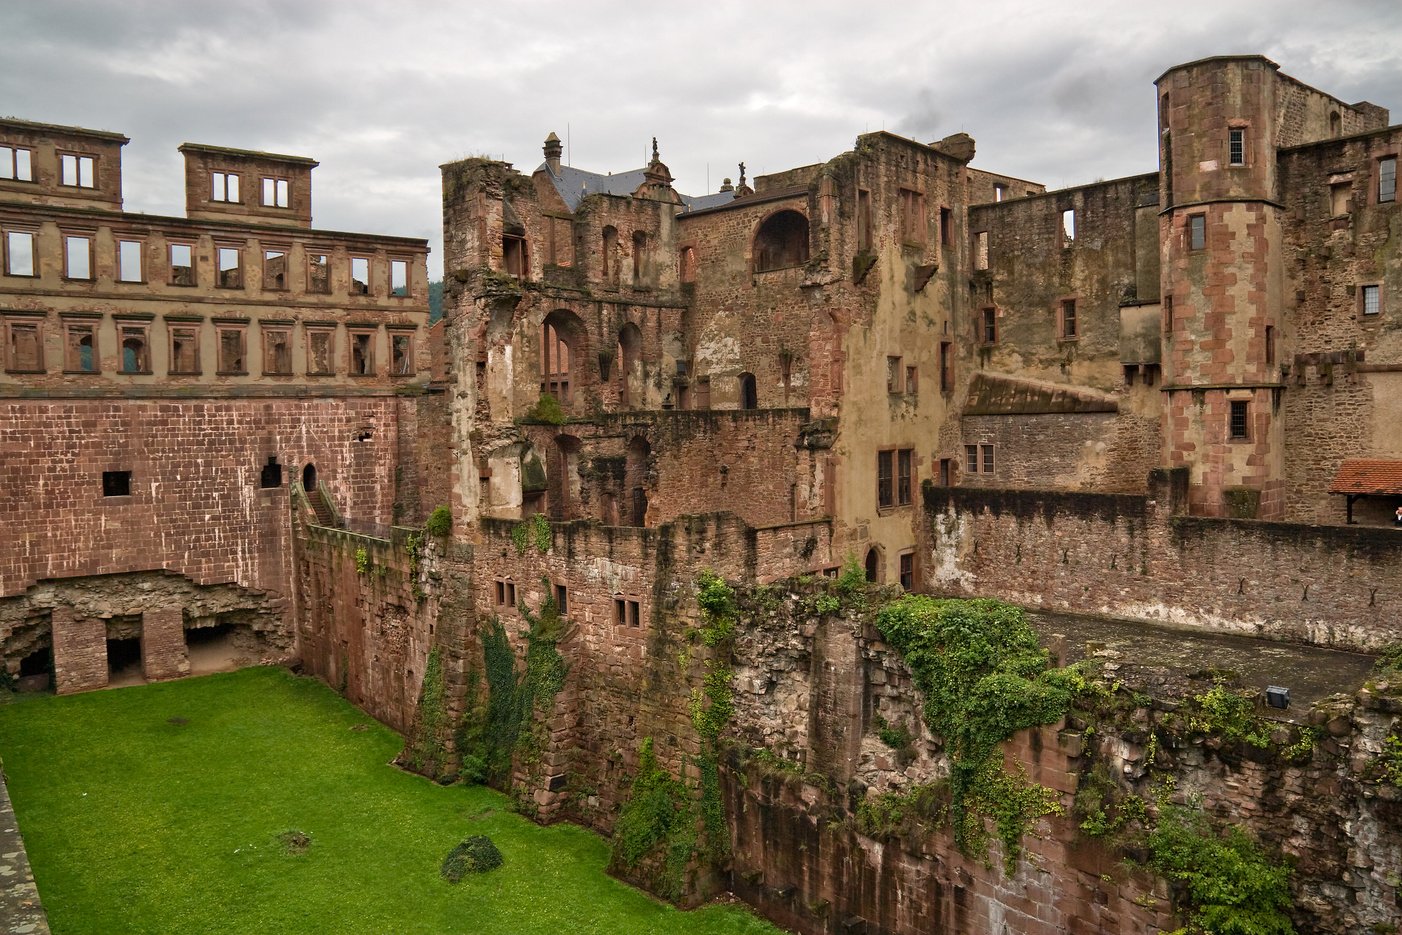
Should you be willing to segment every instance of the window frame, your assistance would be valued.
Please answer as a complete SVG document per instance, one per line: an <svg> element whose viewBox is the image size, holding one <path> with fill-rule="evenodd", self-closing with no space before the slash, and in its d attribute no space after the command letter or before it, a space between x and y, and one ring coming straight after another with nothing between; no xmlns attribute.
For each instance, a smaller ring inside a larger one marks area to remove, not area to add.
<svg viewBox="0 0 1402 935"><path fill-rule="evenodd" d="M898 553L898 581L903 590L908 593L913 593L915 584L915 553L913 549L908 549Z"/></svg>
<svg viewBox="0 0 1402 935"><path fill-rule="evenodd" d="M248 368L248 322L219 322L214 323L216 342L216 375L225 376L247 376L250 372ZM226 334L237 334L239 341L242 369L226 369L224 356L225 338Z"/></svg>
<svg viewBox="0 0 1402 935"><path fill-rule="evenodd" d="M390 377L401 379L409 378L415 375L414 330L406 328L387 328L388 340ZM403 340L406 346L405 363L404 369L398 371L395 366L395 345L397 340Z"/></svg>
<svg viewBox="0 0 1402 935"><path fill-rule="evenodd" d="M115 275L114 280L117 284L134 285L144 285L147 281L147 265L145 251L145 239L121 234L114 234L115 248L114 254L115 266ZM123 259L123 249L124 244L135 244L136 251L137 278L133 279L125 277L127 271Z"/></svg>
<svg viewBox="0 0 1402 935"><path fill-rule="evenodd" d="M166 255L168 271L167 284L178 288L189 288L198 286L198 273L196 243L190 240L167 240ZM189 266L176 265L174 251L178 248L183 248L189 251ZM189 269L188 282L180 282L175 274L177 269Z"/></svg>
<svg viewBox="0 0 1402 935"><path fill-rule="evenodd" d="M926 216L925 193L917 190L901 187L898 191L898 201L901 241L903 245L914 246L923 246L928 243L928 217Z"/></svg>
<svg viewBox="0 0 1402 935"><path fill-rule="evenodd" d="M899 356L887 355L887 395L903 395L903 359Z"/></svg>
<svg viewBox="0 0 1402 935"><path fill-rule="evenodd" d="M290 291L290 270L291 250L289 246L276 244L260 243L258 252L261 257L260 279L261 283L261 291L278 293ZM270 279L269 272L269 260L280 256L283 260L283 279L280 286Z"/></svg>
<svg viewBox="0 0 1402 935"><path fill-rule="evenodd" d="M900 446L890 446L877 449L877 480L876 489L878 514L910 507L914 501L914 493L917 483L913 445Z"/></svg>
<svg viewBox="0 0 1402 935"><path fill-rule="evenodd" d="M978 474L979 454L979 446L975 443L973 444L967 443L963 446L965 450L964 469L965 474L974 475Z"/></svg>
<svg viewBox="0 0 1402 935"><path fill-rule="evenodd" d="M8 142L0 145L0 173L7 171L5 163L8 163L8 175L0 174L0 181L34 184L36 180L34 176L34 158L35 150L30 147ZM19 156L22 152L27 156L26 162L27 176L20 176ZM10 152L7 160L4 155L6 151Z"/></svg>
<svg viewBox="0 0 1402 935"><path fill-rule="evenodd" d="M388 297L393 298L403 298L407 299L412 297L411 276L412 265L409 258L398 256L389 256L388 261ZM404 284L401 291L397 291L395 284L395 273L396 267L402 267Z"/></svg>
<svg viewBox="0 0 1402 935"><path fill-rule="evenodd" d="M166 324L167 336L167 374L179 376L201 375L202 371L200 338L201 324L194 322L175 322L167 320ZM176 341L183 334L188 334L193 348L193 369L180 369L180 357L176 350Z"/></svg>
<svg viewBox="0 0 1402 935"><path fill-rule="evenodd" d="M1060 219L1058 225L1063 249L1069 249L1075 245L1077 238L1078 211L1075 207L1062 209L1059 213Z"/></svg>
<svg viewBox="0 0 1402 935"><path fill-rule="evenodd" d="M1078 341L1082 333L1079 327L1079 318L1078 299L1074 297L1063 297L1058 301L1057 314L1058 341Z"/></svg>
<svg viewBox="0 0 1402 935"><path fill-rule="evenodd" d="M62 243L63 279L69 282L94 282L96 277L94 245L95 235L89 232L61 230ZM81 276L73 275L71 246L76 241L83 241L87 275Z"/></svg>
<svg viewBox="0 0 1402 935"><path fill-rule="evenodd" d="M262 343L261 376L290 376L294 374L293 351L293 327L291 323L277 324L260 322L260 331ZM274 338L279 336L283 339L286 356L286 368L270 369L269 365L273 350L272 342Z"/></svg>
<svg viewBox="0 0 1402 935"><path fill-rule="evenodd" d="M151 325L150 320L138 320L113 318L116 331L118 356L116 373L125 376L140 376L154 374L154 356L150 337ZM139 334L144 350L145 361L143 368L139 357L135 369L126 368L125 344L130 332Z"/></svg>
<svg viewBox="0 0 1402 935"><path fill-rule="evenodd" d="M307 376L334 376L336 372L335 362L336 358L335 349L335 341L337 329L334 323L314 323L304 322L303 329L306 351L306 365L305 370ZM313 369L316 362L316 357L313 352L313 336L319 337L325 336L328 342L326 358L325 359L326 369Z"/></svg>
<svg viewBox="0 0 1402 935"><path fill-rule="evenodd" d="M332 291L332 252L318 249L311 249L304 252L305 266L305 293L312 295L329 295ZM317 281L313 276L313 268L319 265L326 271L323 279L324 287L317 288ZM314 262L315 257L321 257L323 261L320 265Z"/></svg>
<svg viewBox="0 0 1402 935"><path fill-rule="evenodd" d="M987 271L990 267L990 245L991 237L989 229L974 232L974 268L978 271Z"/></svg>
<svg viewBox="0 0 1402 935"><path fill-rule="evenodd" d="M348 256L350 273L348 281L349 294L353 296L372 296L374 292L373 269L373 257L367 254L352 254ZM357 281L355 274L357 262L365 262L365 279L362 288L358 290L355 285Z"/></svg>
<svg viewBox="0 0 1402 935"><path fill-rule="evenodd" d="M215 243L215 287L220 289L235 290L241 290L245 288L244 244ZM234 282L225 282L226 272L224 265L226 254L232 254L237 263L229 272L234 274Z"/></svg>
<svg viewBox="0 0 1402 935"><path fill-rule="evenodd" d="M1251 399L1229 399L1227 437L1230 442L1251 442L1251 437L1250 419L1251 415Z"/></svg>
<svg viewBox="0 0 1402 935"><path fill-rule="evenodd" d="M980 308L979 335L979 343L984 346L991 346L997 344L998 335L997 312L997 306L989 305Z"/></svg>
<svg viewBox="0 0 1402 935"><path fill-rule="evenodd" d="M895 497L897 507L910 506L913 502L913 492L916 485L916 477L914 451L913 447L896 448Z"/></svg>
<svg viewBox="0 0 1402 935"><path fill-rule="evenodd" d="M995 447L993 443L979 443L981 462L981 472L986 475L991 475L995 474L995 464L994 449Z"/></svg>
<svg viewBox="0 0 1402 935"><path fill-rule="evenodd" d="M1373 186L1374 204L1397 204L1397 188L1396 184L1398 156L1394 153L1378 157L1376 161L1375 177L1376 181ZM1390 187L1387 191L1387 197L1384 197L1384 165L1391 166L1390 170L1387 174L1390 179Z"/></svg>
<svg viewBox="0 0 1402 935"><path fill-rule="evenodd" d="M1371 322L1379 320L1382 316L1384 311L1384 289L1382 281L1373 283L1360 283L1358 290L1358 317L1365 322ZM1368 311L1368 299L1370 292L1375 299L1375 308L1373 312Z"/></svg>
<svg viewBox="0 0 1402 935"><path fill-rule="evenodd" d="M99 374L101 370L99 347L100 319L87 317L60 317L63 330L64 374L86 375ZM75 350L79 344L71 336L85 331L91 339L91 368L85 369L81 367L81 354L76 353L70 358L70 351Z"/></svg>
<svg viewBox="0 0 1402 935"><path fill-rule="evenodd" d="M3 319L4 343L3 351L5 372L17 374L39 374L46 373L45 360L45 323L47 318L43 315L15 315L7 314ZM15 331L21 329L32 329L34 334L35 358L33 367L20 367L15 351Z"/></svg>
<svg viewBox="0 0 1402 935"><path fill-rule="evenodd" d="M210 170L210 202L242 205L241 173L225 170ZM232 178L234 197L229 197L229 182Z"/></svg>
<svg viewBox="0 0 1402 935"><path fill-rule="evenodd" d="M1236 125L1228 128L1227 156L1226 165L1230 168L1240 168L1248 166L1248 152L1247 145L1248 137L1246 125Z"/></svg>
<svg viewBox="0 0 1402 935"><path fill-rule="evenodd" d="M1200 212L1187 215L1186 222L1186 244L1189 252L1200 252L1206 249L1207 218L1205 213Z"/></svg>
<svg viewBox="0 0 1402 935"><path fill-rule="evenodd" d="M98 165L98 157L93 154L72 151L58 150L59 171L57 180L59 187L92 190L97 191ZM68 160L73 160L75 181L70 183L65 180L67 176L66 169ZM88 165L89 171L89 184L83 184L83 166L85 161Z"/></svg>
<svg viewBox="0 0 1402 935"><path fill-rule="evenodd" d="M360 378L372 378L378 376L375 348L375 340L378 333L378 327L356 326L348 325L346 331L348 336L347 351L347 372L349 376ZM366 358L367 366L361 370L357 370L355 366L355 360L356 338L361 336L369 338L366 347L367 353Z"/></svg>
<svg viewBox="0 0 1402 935"><path fill-rule="evenodd" d="M39 231L32 228L6 225L0 228L0 251L3 251L3 274L10 277L35 279L39 278L40 271L38 251ZM29 254L30 272L26 273L14 272L12 266L13 249L11 243L11 238L16 236L29 237Z"/></svg>
<svg viewBox="0 0 1402 935"><path fill-rule="evenodd" d="M291 181L290 177L275 175L261 175L260 180L260 206L277 210L291 210ZM271 182L272 192L271 199L269 195L269 186Z"/></svg>

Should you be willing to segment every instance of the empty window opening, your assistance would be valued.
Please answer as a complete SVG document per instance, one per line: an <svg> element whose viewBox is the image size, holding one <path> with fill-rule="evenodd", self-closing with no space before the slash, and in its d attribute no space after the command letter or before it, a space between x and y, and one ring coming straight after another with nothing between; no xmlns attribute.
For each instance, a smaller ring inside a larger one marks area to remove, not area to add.
<svg viewBox="0 0 1402 935"><path fill-rule="evenodd" d="M60 184L69 187L95 188L95 157L70 154L60 154Z"/></svg>
<svg viewBox="0 0 1402 935"><path fill-rule="evenodd" d="M262 468L260 474L260 489L280 488L283 483L283 467L278 461L277 456L268 456L267 462Z"/></svg>
<svg viewBox="0 0 1402 935"><path fill-rule="evenodd" d="M51 676L53 671L53 660L51 647L46 646L21 657L18 676L22 680L36 677ZM19 690L26 690L22 685Z"/></svg>
<svg viewBox="0 0 1402 935"><path fill-rule="evenodd" d="M245 331L242 327L218 329L218 370L219 374L236 375L246 374L247 370L245 356L246 340Z"/></svg>
<svg viewBox="0 0 1402 935"><path fill-rule="evenodd" d="M887 394L898 394L902 392L902 358L895 356L887 356Z"/></svg>
<svg viewBox="0 0 1402 935"><path fill-rule="evenodd" d="M909 592L914 590L914 552L904 552L899 555L899 582L902 589Z"/></svg>
<svg viewBox="0 0 1402 935"><path fill-rule="evenodd" d="M640 606L637 600L619 597L614 599L614 616L616 625L636 628L640 628Z"/></svg>
<svg viewBox="0 0 1402 935"><path fill-rule="evenodd" d="M1330 200L1331 214L1337 217L1349 214L1349 199L1352 187L1350 182L1331 183L1330 190Z"/></svg>
<svg viewBox="0 0 1402 935"><path fill-rule="evenodd" d="M580 329L576 328L576 319L570 313L554 312L542 323L541 339L542 371L541 392L550 394L563 403L570 402L574 387L573 378L573 366L575 358L575 339Z"/></svg>
<svg viewBox="0 0 1402 935"><path fill-rule="evenodd" d="M618 370L616 380L621 404L626 407L635 407L643 404L645 384L642 360L642 345L643 339L641 330L634 322L628 322L619 330L616 352L616 357Z"/></svg>
<svg viewBox="0 0 1402 935"><path fill-rule="evenodd" d="M366 257L351 257L351 294L356 295L369 295L371 290L370 269L370 260Z"/></svg>
<svg viewBox="0 0 1402 935"><path fill-rule="evenodd" d="M567 585L557 583L554 587L554 594L557 610L560 616L566 616L569 611L569 605L568 601L569 597Z"/></svg>
<svg viewBox="0 0 1402 935"><path fill-rule="evenodd" d="M1361 286L1361 311L1364 317L1378 316L1381 312L1381 286L1374 284Z"/></svg>
<svg viewBox="0 0 1402 935"><path fill-rule="evenodd" d="M125 497L131 495L131 471L103 471L102 476L102 491L104 497Z"/></svg>
<svg viewBox="0 0 1402 935"><path fill-rule="evenodd" d="M288 256L285 250L263 250L263 265L262 288L268 291L284 291L287 287L287 268Z"/></svg>
<svg viewBox="0 0 1402 935"><path fill-rule="evenodd" d="M902 243L915 245L924 244L927 238L927 224L925 214L924 194L913 190L900 189L898 193L899 212Z"/></svg>
<svg viewBox="0 0 1402 935"><path fill-rule="evenodd" d="M502 579L496 579L494 583L495 604L500 607L505 604L505 581Z"/></svg>
<svg viewBox="0 0 1402 935"><path fill-rule="evenodd" d="M42 356L42 346L39 323L9 322L6 324L8 351L8 359L5 366L9 371L25 372L39 372L43 371Z"/></svg>
<svg viewBox="0 0 1402 935"><path fill-rule="evenodd" d="M994 183L994 202L1000 202L1006 199L1008 190L1008 185L1001 183Z"/></svg>
<svg viewBox="0 0 1402 935"><path fill-rule="evenodd" d="M877 547L870 547L865 557L864 567L866 580L873 583L878 581L880 570L880 556Z"/></svg>
<svg viewBox="0 0 1402 935"><path fill-rule="evenodd" d="M1246 165L1246 128L1229 128L1229 144L1228 165L1238 167Z"/></svg>
<svg viewBox="0 0 1402 935"><path fill-rule="evenodd" d="M211 201L218 202L239 203L241 199L240 194L240 178L238 174L217 171L211 173Z"/></svg>
<svg viewBox="0 0 1402 935"><path fill-rule="evenodd" d="M949 393L953 391L954 387L953 344L948 341L942 341L939 347L940 389L942 393Z"/></svg>
<svg viewBox="0 0 1402 935"><path fill-rule="evenodd" d="M807 262L809 258L809 221L803 214L792 210L783 210L772 215L762 223L756 233L754 241L754 268L757 273L797 266Z"/></svg>
<svg viewBox="0 0 1402 935"><path fill-rule="evenodd" d="M28 149L9 146L0 146L0 180L33 181L32 151Z"/></svg>
<svg viewBox="0 0 1402 935"><path fill-rule="evenodd" d="M974 444L965 444L965 472L971 475L978 473L979 451L978 446Z"/></svg>
<svg viewBox="0 0 1402 935"><path fill-rule="evenodd" d="M914 471L913 466L913 449L907 448L897 450L896 502L898 506L909 505L912 501Z"/></svg>
<svg viewBox="0 0 1402 935"><path fill-rule="evenodd" d="M952 210L946 206L939 209L940 227L940 238L942 246L950 246L954 244L953 215Z"/></svg>
<svg viewBox="0 0 1402 935"><path fill-rule="evenodd" d="M5 237L5 271L8 276L36 276L35 255L35 234L27 231L7 231Z"/></svg>
<svg viewBox="0 0 1402 935"><path fill-rule="evenodd" d="M1158 381L1161 369L1159 364L1145 364L1143 370L1143 381L1145 386L1154 386Z"/></svg>
<svg viewBox="0 0 1402 935"><path fill-rule="evenodd" d="M948 486L952 483L953 469L952 459L942 457L939 461L939 483L943 486Z"/></svg>
<svg viewBox="0 0 1402 935"><path fill-rule="evenodd" d="M979 447L982 459L982 471L986 474L994 474L994 447L990 444L983 444Z"/></svg>
<svg viewBox="0 0 1402 935"><path fill-rule="evenodd" d="M981 231L976 233L975 238L975 256L976 269L981 270L987 270L989 267L989 231Z"/></svg>
<svg viewBox="0 0 1402 935"><path fill-rule="evenodd" d="M368 332L351 332L351 357L350 374L358 376L369 376L374 374L374 365L372 341L373 334Z"/></svg>
<svg viewBox="0 0 1402 935"><path fill-rule="evenodd" d="M391 334L390 339L391 349L391 374L395 376L408 376L413 374L412 335L406 334Z"/></svg>
<svg viewBox="0 0 1402 935"><path fill-rule="evenodd" d="M331 375L334 371L334 332L329 329L307 329L308 350L307 369L310 375Z"/></svg>
<svg viewBox="0 0 1402 935"><path fill-rule="evenodd" d="M1206 225L1205 215L1199 214L1189 215L1188 221L1189 243L1189 249L1195 251L1205 249Z"/></svg>
<svg viewBox="0 0 1402 935"><path fill-rule="evenodd" d="M617 242L618 232L613 226L605 226L602 231L602 243L601 270L604 281L616 285L618 278Z"/></svg>
<svg viewBox="0 0 1402 935"><path fill-rule="evenodd" d="M1061 225L1062 241L1064 246L1069 246L1075 242L1076 236L1076 213L1074 209L1067 209L1062 211L1061 216Z"/></svg>
<svg viewBox="0 0 1402 935"><path fill-rule="evenodd" d="M323 253L309 253L307 257L307 292L317 294L330 294L330 279L329 256Z"/></svg>
<svg viewBox="0 0 1402 935"><path fill-rule="evenodd" d="M172 326L170 330L170 358L169 371L173 374L198 374L200 370L198 337L199 331L197 327L189 326Z"/></svg>
<svg viewBox="0 0 1402 935"><path fill-rule="evenodd" d="M128 374L141 374L150 373L150 357L148 343L147 327L143 325L124 325L119 328L121 355L121 372Z"/></svg>
<svg viewBox="0 0 1402 935"><path fill-rule="evenodd" d="M288 179L272 177L263 177L261 181L262 185L262 205L266 207L286 208L290 207L290 183Z"/></svg>
<svg viewBox="0 0 1402 935"><path fill-rule="evenodd" d="M859 253L869 253L872 248L872 222L870 193L865 190L858 190L857 197L857 249Z"/></svg>
<svg viewBox="0 0 1402 935"><path fill-rule="evenodd" d="M389 263L390 273L390 296L395 297L409 297L408 272L408 261L400 259L391 259Z"/></svg>
<svg viewBox="0 0 1402 935"><path fill-rule="evenodd" d="M905 393L909 396L914 396L918 395L918 372L916 366L907 366L905 369Z"/></svg>
<svg viewBox="0 0 1402 935"><path fill-rule="evenodd" d="M1063 299L1060 305L1061 314L1060 329L1062 339L1069 340L1077 338L1078 334L1076 299Z"/></svg>
<svg viewBox="0 0 1402 935"><path fill-rule="evenodd" d="M997 340L997 316L995 307L986 307L981 310L981 324L980 339L983 344L994 344Z"/></svg>
<svg viewBox="0 0 1402 935"><path fill-rule="evenodd" d="M1248 439L1249 435L1248 429L1249 401L1239 400L1231 400L1230 404L1229 427L1229 438L1236 440Z"/></svg>
<svg viewBox="0 0 1402 935"><path fill-rule="evenodd" d="M141 241L127 240L119 240L117 250L118 282L138 283L146 281L143 265L143 245Z"/></svg>
<svg viewBox="0 0 1402 935"><path fill-rule="evenodd" d="M72 372L87 373L97 372L97 357L95 351L96 330L94 325L86 323L65 323L65 370Z"/></svg>
<svg viewBox="0 0 1402 935"><path fill-rule="evenodd" d="M758 408L757 389L757 383L754 374L746 372L739 374L740 408L746 410L753 410Z"/></svg>
<svg viewBox="0 0 1402 935"><path fill-rule="evenodd" d="M502 239L503 243L503 264L505 272L509 275L519 278L525 277L527 268L526 242L523 237L508 234L504 234Z"/></svg>
<svg viewBox="0 0 1402 935"><path fill-rule="evenodd" d="M193 246L188 244L173 243L169 245L170 281L172 285L181 286L192 286L196 285L193 262Z"/></svg>
<svg viewBox="0 0 1402 935"><path fill-rule="evenodd" d="M1336 109L1329 112L1329 135L1333 137L1340 136L1344 131L1344 126L1343 121L1339 117L1339 113Z"/></svg>
<svg viewBox="0 0 1402 935"><path fill-rule="evenodd" d="M1378 161L1378 203L1385 203L1394 202L1396 198L1396 173L1397 161L1396 157L1387 157Z"/></svg>
<svg viewBox="0 0 1402 935"><path fill-rule="evenodd" d="M65 251L65 278L72 280L90 280L92 276L92 242L89 237L78 235L66 235L64 239Z"/></svg>
<svg viewBox="0 0 1402 935"><path fill-rule="evenodd" d="M1264 349L1265 363L1269 366L1274 364L1276 359L1275 343L1276 335L1274 326L1265 325L1264 342Z"/></svg>
<svg viewBox="0 0 1402 935"><path fill-rule="evenodd" d="M263 373L275 375L286 375L292 373L291 347L291 332L287 329L265 327L263 328L264 350Z"/></svg>
<svg viewBox="0 0 1402 935"><path fill-rule="evenodd" d="M695 247L683 247L680 252L679 261L680 282L685 283L695 283L697 261Z"/></svg>

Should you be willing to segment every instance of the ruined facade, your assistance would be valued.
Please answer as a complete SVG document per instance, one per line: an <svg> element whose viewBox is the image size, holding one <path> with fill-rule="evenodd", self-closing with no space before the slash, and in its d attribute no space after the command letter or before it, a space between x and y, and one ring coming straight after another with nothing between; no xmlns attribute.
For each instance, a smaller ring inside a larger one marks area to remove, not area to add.
<svg viewBox="0 0 1402 935"><path fill-rule="evenodd" d="M1389 308L1400 279L1395 173L1402 134L1374 104L1346 104L1246 55L1178 65L1158 79L1159 171L1060 191L974 167L975 141L960 133L929 145L881 131L832 159L690 197L677 191L657 144L646 167L601 175L564 165L553 133L533 174L487 158L443 165L445 320L426 331L422 242L311 231L307 160L187 145L187 220L120 214L119 136L3 122L14 178L0 178L0 220L19 260L0 281L6 331L0 507L22 530L0 553L0 640L9 672L25 675L50 633L60 691L102 685L117 642L137 631L149 678L186 672L181 634L205 625L246 620L269 657L287 654L420 744L424 675L441 666L450 723L469 723L484 702L485 645L496 623L518 649L537 637L531 618L553 603L569 675L534 720L540 746L499 779L526 812L612 830L648 739L660 764L691 782L701 782L693 697L707 683L695 581L708 570L740 586L747 613L734 648L734 743L718 769L733 841L729 865L692 869L688 897L724 886L801 932L1139 932L1174 922L1163 881L1121 870L1113 846L1080 838L1071 817L1041 823L1027 863L1010 880L953 850L947 837L876 839L849 820L866 798L939 776L938 739L919 734L913 760L897 761L875 739L882 718L918 721L911 676L862 615L817 609L815 588L849 564L886 591L1000 597L1030 607L1366 652L1398 643L1399 553L1385 524L1402 496L1391 380L1402 368ZM1255 759L1176 737L1171 766L1219 818L1243 815L1262 842L1301 861L1298 924L1308 931L1352 931L1390 919L1402 860L1394 795L1369 765L1396 724L1394 701L1363 694L1294 719L1330 724L1329 762ZM1021 735L1006 754L1069 803L1096 762L1145 787L1145 723L1162 721L1183 692L1092 743L1070 722ZM1281 783L1300 796L1315 782L1333 790L1310 815L1367 829L1370 855L1342 837L1311 841ZM419 527L439 504L452 514L450 536ZM126 243L137 243L142 280L122 279ZM783 758L782 776L754 765L755 749ZM225 346L263 364L225 367ZM87 235L91 270L72 267Z"/></svg>

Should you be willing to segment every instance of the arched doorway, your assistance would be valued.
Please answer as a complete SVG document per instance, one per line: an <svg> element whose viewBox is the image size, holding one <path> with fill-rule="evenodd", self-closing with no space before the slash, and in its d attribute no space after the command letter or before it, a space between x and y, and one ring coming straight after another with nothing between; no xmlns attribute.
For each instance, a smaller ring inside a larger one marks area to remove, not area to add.
<svg viewBox="0 0 1402 935"><path fill-rule="evenodd" d="M586 352L585 339L586 333L582 320L576 315L566 310L557 310L547 315L542 324L540 349L541 393L553 395L563 406L568 406L580 384L582 355Z"/></svg>
<svg viewBox="0 0 1402 935"><path fill-rule="evenodd" d="M740 409L751 410L758 408L756 377L751 373L746 372L739 375L740 402Z"/></svg>
<svg viewBox="0 0 1402 935"><path fill-rule="evenodd" d="M872 546L867 552L865 560L865 577L868 582L876 583L880 580L881 566L881 554L878 547Z"/></svg>
<svg viewBox="0 0 1402 935"><path fill-rule="evenodd" d="M309 462L304 467L301 474L303 490L307 492L316 491L318 479L317 471L313 463Z"/></svg>

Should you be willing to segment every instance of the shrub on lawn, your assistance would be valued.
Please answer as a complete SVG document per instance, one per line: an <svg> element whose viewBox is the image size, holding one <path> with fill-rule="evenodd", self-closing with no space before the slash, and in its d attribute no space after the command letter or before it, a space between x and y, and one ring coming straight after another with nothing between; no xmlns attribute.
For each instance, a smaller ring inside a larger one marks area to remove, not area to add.
<svg viewBox="0 0 1402 935"><path fill-rule="evenodd" d="M467 838L452 850L442 864L441 876L450 883L457 883L468 873L483 873L499 867L503 861L502 854L489 837L482 835L476 835Z"/></svg>

